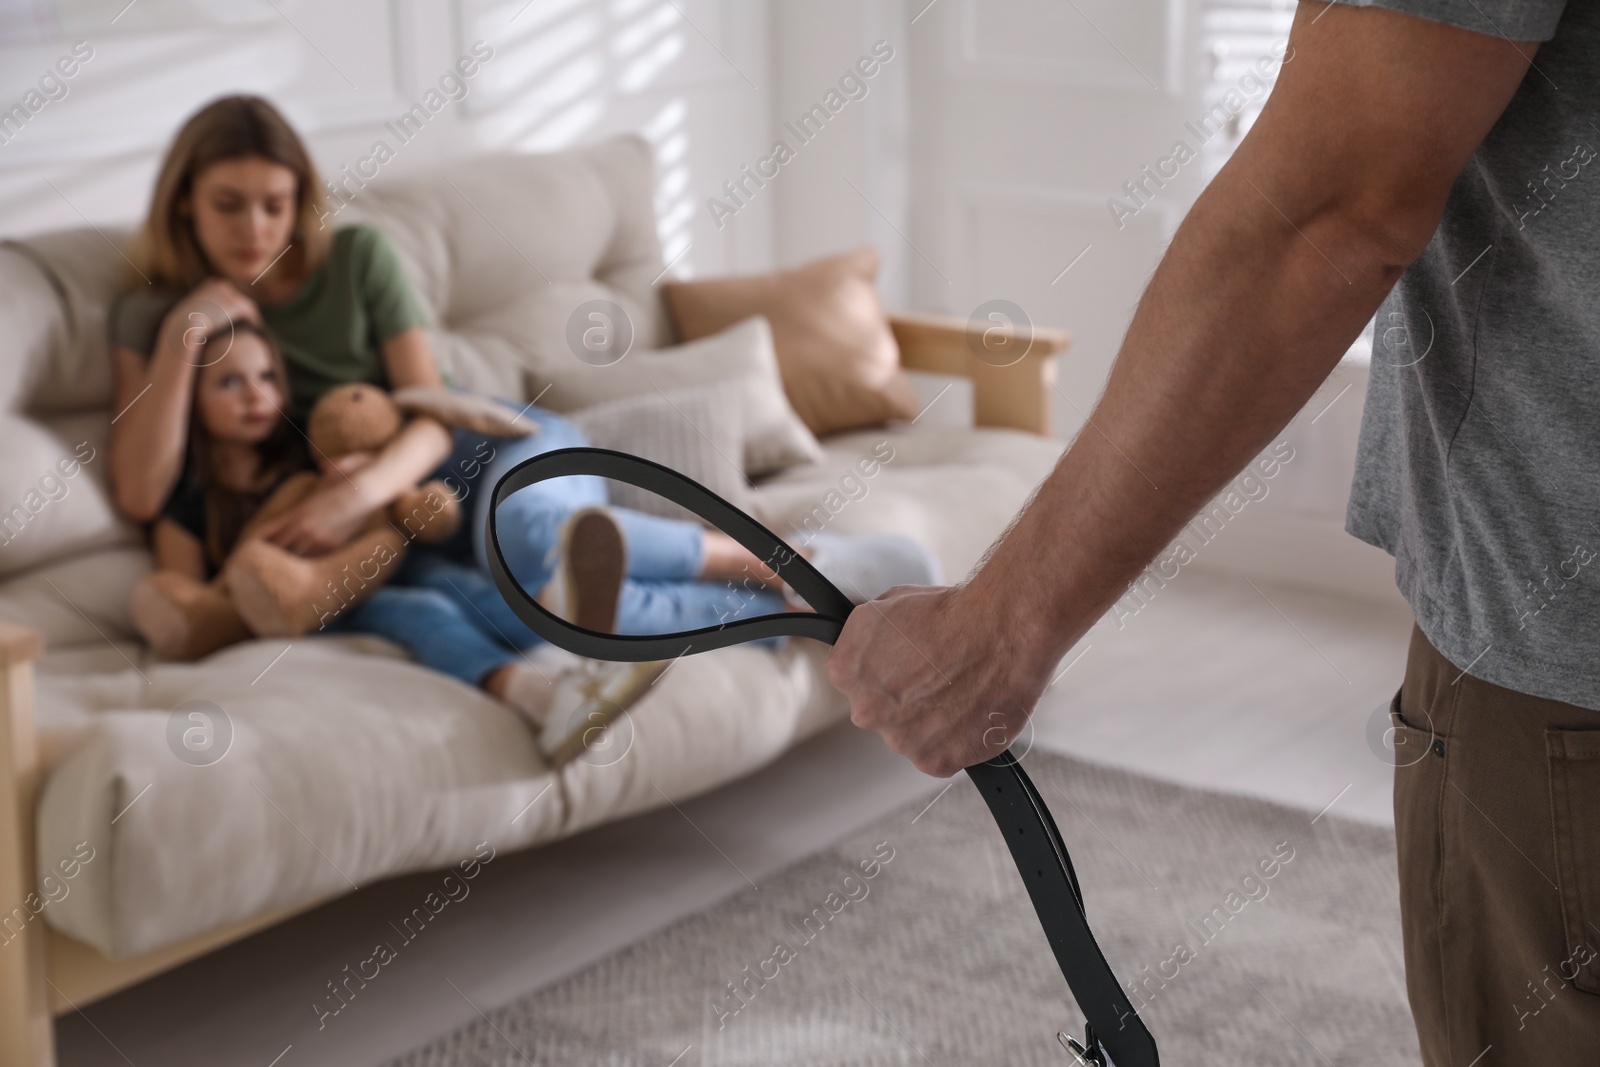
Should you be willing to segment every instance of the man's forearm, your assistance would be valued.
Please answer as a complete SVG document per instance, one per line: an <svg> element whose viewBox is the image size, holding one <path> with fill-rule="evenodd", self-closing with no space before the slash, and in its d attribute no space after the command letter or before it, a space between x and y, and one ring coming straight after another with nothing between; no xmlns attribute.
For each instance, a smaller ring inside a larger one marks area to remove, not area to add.
<svg viewBox="0 0 1600 1067"><path fill-rule="evenodd" d="M1321 383L1369 319L1403 267L1396 245L1334 204L1291 222L1272 203L1289 201L1267 175L1232 166L1216 179L1190 212L1140 302L1102 397L1080 434L1014 526L970 583L1002 624L1041 662L1055 662L1074 644L1205 503L1284 427Z"/></svg>

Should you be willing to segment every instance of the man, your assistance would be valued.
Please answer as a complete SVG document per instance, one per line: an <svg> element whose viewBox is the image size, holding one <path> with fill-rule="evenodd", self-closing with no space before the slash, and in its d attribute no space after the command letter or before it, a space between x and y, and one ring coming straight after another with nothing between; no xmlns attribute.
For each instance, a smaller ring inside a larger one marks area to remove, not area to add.
<svg viewBox="0 0 1600 1067"><path fill-rule="evenodd" d="M1347 528L1391 553L1418 623L1394 710L1399 750L1395 796L1408 993L1428 1067L1600 1062L1600 711L1600 417L1600 160L1600 5L1552 0L1378 0L1377 7L1305 2L1297 9L1284 70L1256 125L1183 222L1142 298L1092 420L981 568L954 589L898 589L853 615L829 661L830 678L850 696L854 717L929 774L944 776L994 755L996 712L1015 737L1065 654L1196 511L1270 441L1304 404L1376 311L1379 334Z"/></svg>

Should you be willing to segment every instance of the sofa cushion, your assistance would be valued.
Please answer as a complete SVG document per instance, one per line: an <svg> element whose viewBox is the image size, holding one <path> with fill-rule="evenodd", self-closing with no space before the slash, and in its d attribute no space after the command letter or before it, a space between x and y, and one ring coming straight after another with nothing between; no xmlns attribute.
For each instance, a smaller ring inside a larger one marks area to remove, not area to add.
<svg viewBox="0 0 1600 1067"><path fill-rule="evenodd" d="M196 665L157 664L89 678L40 674L46 729L61 715L79 732L78 743L53 770L40 797L38 853L46 870L87 841L99 858L86 865L73 892L46 912L51 925L113 956L137 953L246 917L339 893L389 874L450 864L471 854L479 840L510 849L554 834L564 818L558 789L529 806L551 782L522 719L482 693L405 661L356 654L340 640L321 638L288 642L261 640L233 646ZM219 760L203 764L181 740L189 728L212 726L214 745L221 746L220 707L232 736ZM74 711L93 720L92 730L69 722Z"/></svg>
<svg viewBox="0 0 1600 1067"><path fill-rule="evenodd" d="M0 618L39 630L48 649L62 649L126 639L137 642L137 635L127 607L133 586L152 569L150 552L141 545L124 545L75 553L29 569L0 582Z"/></svg>
<svg viewBox="0 0 1600 1067"><path fill-rule="evenodd" d="M805 544L815 532L862 533L900 532L924 544L939 558L946 580L954 584L971 570L1035 487L1050 472L1065 445L1061 441L1012 430L898 424L887 428L835 435L823 440L824 460L760 482L753 495L754 515L772 530L786 533L794 543Z"/></svg>
<svg viewBox="0 0 1600 1067"><path fill-rule="evenodd" d="M500 852L522 848L631 811L694 795L768 762L826 719L802 714L817 676L810 666L773 671L774 653L741 647L697 657L669 673L615 730L628 732L617 760L568 763L560 781L544 766L524 719L478 690L404 660L362 654L343 638L247 641L192 665L154 664L105 675L40 674L46 731L70 736L70 749L51 736L46 749L59 756L40 797L38 855L42 871L88 846L95 851L68 895L44 912L50 925L112 956L136 954L248 917L333 896L385 876L450 865L486 842ZM219 760L204 765L181 758L184 730L213 728L211 752L221 751L218 709L225 713L232 740Z"/></svg>
<svg viewBox="0 0 1600 1067"><path fill-rule="evenodd" d="M72 412L108 408L112 398L112 370L108 352L106 317L111 299L125 287L139 282L136 274L120 253L131 235L125 227L68 229L0 243L0 320L6 324L6 356L0 382L0 407L39 413Z"/></svg>
<svg viewBox="0 0 1600 1067"><path fill-rule="evenodd" d="M116 515L106 485L106 437L109 419L101 413L55 417L49 424L13 414L0 414L0 438L6 445L0 452L0 579L45 562L69 558L98 548L139 544L139 531Z"/></svg>
<svg viewBox="0 0 1600 1067"><path fill-rule="evenodd" d="M4 356L0 360L0 411L19 411L24 409L41 375L50 373L53 354L59 350L66 331L64 309L57 290L44 270L26 248L13 241L0 242L0 321L5 323Z"/></svg>
<svg viewBox="0 0 1600 1067"><path fill-rule="evenodd" d="M578 360L568 342L568 325L592 301L605 301L621 310L638 348L654 348L669 342L668 326L653 286L663 267L654 209L655 183L653 151L643 138L629 133L558 153L483 155L464 168L455 163L369 184L336 216L335 225L366 221L388 236L429 316L431 338L441 366L455 384L479 392L523 399L524 375L531 372L540 390Z"/></svg>

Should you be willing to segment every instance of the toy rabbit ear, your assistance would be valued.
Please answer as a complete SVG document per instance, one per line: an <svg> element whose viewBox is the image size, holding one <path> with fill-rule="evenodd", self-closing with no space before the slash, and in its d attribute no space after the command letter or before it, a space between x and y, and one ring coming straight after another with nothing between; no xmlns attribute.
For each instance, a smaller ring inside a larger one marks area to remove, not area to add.
<svg viewBox="0 0 1600 1067"><path fill-rule="evenodd" d="M431 417L448 426L464 428L492 437L521 438L538 433L538 423L489 396L439 387L413 386L394 391L391 398L405 414Z"/></svg>

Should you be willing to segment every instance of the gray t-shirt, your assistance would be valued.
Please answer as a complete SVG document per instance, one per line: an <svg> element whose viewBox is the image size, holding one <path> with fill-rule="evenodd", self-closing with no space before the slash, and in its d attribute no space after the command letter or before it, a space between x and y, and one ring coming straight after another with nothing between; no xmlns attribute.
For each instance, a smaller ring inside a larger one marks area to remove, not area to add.
<svg viewBox="0 0 1600 1067"><path fill-rule="evenodd" d="M1509 689L1600 710L1600 332L1600 3L1557 0L1379 0L1383 6L1512 40L1545 40L1514 98L1454 184L1439 229L1380 309L1347 530L1395 556L1397 581L1426 637L1458 668Z"/></svg>

